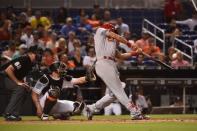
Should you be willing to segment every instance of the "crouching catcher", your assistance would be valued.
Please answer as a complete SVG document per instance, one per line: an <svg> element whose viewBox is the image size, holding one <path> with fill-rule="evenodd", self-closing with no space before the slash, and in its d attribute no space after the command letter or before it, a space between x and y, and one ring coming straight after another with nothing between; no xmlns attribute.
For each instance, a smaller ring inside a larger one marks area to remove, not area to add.
<svg viewBox="0 0 197 131"><path fill-rule="evenodd" d="M32 98L37 110L37 116L41 118L41 120L47 120L49 119L49 115L51 115L56 119L69 119L70 115L72 114L79 113L83 110L84 106L85 106L83 101L79 102L75 101L77 102L66 100L59 100L60 93L61 93L63 88L71 87L75 87L74 85L78 84L82 84L87 82L87 78L86 76L77 78L74 78L70 76L66 75L66 69L67 69L65 64L59 62L55 62L49 67L50 73L48 74L44 74L36 83L33 89L32 90Z"/></svg>

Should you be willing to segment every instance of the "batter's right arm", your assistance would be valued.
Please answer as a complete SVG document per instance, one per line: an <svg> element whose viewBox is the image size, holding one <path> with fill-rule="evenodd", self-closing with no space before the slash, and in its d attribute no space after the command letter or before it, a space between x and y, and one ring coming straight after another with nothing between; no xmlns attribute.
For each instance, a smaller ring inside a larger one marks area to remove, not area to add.
<svg viewBox="0 0 197 131"><path fill-rule="evenodd" d="M107 31L109 32L106 32L106 36L109 37L110 37L118 41L118 42L126 44L128 47L134 48L134 46L128 41L123 37L111 31Z"/></svg>
<svg viewBox="0 0 197 131"><path fill-rule="evenodd" d="M125 53L120 53L117 49L116 54L116 58L123 60L129 59L131 56L135 56L141 53L142 51L140 48L138 49L137 50Z"/></svg>

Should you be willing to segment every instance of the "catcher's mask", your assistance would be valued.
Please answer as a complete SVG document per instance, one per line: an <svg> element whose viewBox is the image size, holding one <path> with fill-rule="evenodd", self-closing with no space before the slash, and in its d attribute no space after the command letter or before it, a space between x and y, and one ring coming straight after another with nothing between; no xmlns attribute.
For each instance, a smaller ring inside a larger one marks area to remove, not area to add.
<svg viewBox="0 0 197 131"><path fill-rule="evenodd" d="M61 75L59 76L62 77L66 76L67 72L67 68L66 64L65 64L62 62L54 62L49 68L51 72L57 72Z"/></svg>

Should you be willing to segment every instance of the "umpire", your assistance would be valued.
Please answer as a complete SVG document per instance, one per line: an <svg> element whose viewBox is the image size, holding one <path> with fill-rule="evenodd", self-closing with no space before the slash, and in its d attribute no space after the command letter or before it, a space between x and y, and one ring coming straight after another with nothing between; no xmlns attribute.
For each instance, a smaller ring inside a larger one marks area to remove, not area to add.
<svg viewBox="0 0 197 131"><path fill-rule="evenodd" d="M5 113L4 117L6 121L20 121L22 120L20 116L19 116L22 105L24 101L25 95L27 93L28 87L26 83L25 85L24 78L32 69L35 63L37 58L36 54L37 48L37 46L33 46L31 47L30 47L26 55L22 56L11 61L4 67L3 73L4 77L3 80L4 84L3 84L5 88L11 91L11 97L7 107L5 111Z"/></svg>

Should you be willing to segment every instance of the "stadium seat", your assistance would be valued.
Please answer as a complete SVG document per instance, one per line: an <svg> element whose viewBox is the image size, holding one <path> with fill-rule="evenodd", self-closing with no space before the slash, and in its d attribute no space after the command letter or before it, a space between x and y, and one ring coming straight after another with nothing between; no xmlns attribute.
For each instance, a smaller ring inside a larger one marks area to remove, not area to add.
<svg viewBox="0 0 197 131"><path fill-rule="evenodd" d="M135 56L133 56L129 58L128 61L137 61L137 57Z"/></svg>
<svg viewBox="0 0 197 131"><path fill-rule="evenodd" d="M183 35L197 35L197 33L194 31L186 30L182 30Z"/></svg>
<svg viewBox="0 0 197 131"><path fill-rule="evenodd" d="M177 24L178 27L183 30L189 30L191 29L187 26L189 25L181 24Z"/></svg>
<svg viewBox="0 0 197 131"><path fill-rule="evenodd" d="M193 40L187 40L183 42L187 43L189 45L193 46L194 44Z"/></svg>
<svg viewBox="0 0 197 131"><path fill-rule="evenodd" d="M61 29L63 25L61 24L53 24L52 26L51 24L51 29L55 31L55 32L59 32Z"/></svg>
<svg viewBox="0 0 197 131"><path fill-rule="evenodd" d="M153 60L145 60L147 61L143 61L143 64L146 66L157 66L157 62L156 64Z"/></svg>
<svg viewBox="0 0 197 131"><path fill-rule="evenodd" d="M162 23L158 24L158 26L166 31L168 31L170 27L171 26L167 23Z"/></svg>
<svg viewBox="0 0 197 131"><path fill-rule="evenodd" d="M137 58L138 57L134 56L126 60L129 61L132 66L137 66Z"/></svg>
<svg viewBox="0 0 197 131"><path fill-rule="evenodd" d="M190 36L188 35L182 35L178 37L177 38L183 41L189 40L190 38Z"/></svg>
<svg viewBox="0 0 197 131"><path fill-rule="evenodd" d="M190 35L190 40L194 41L195 40L197 39L197 35Z"/></svg>

